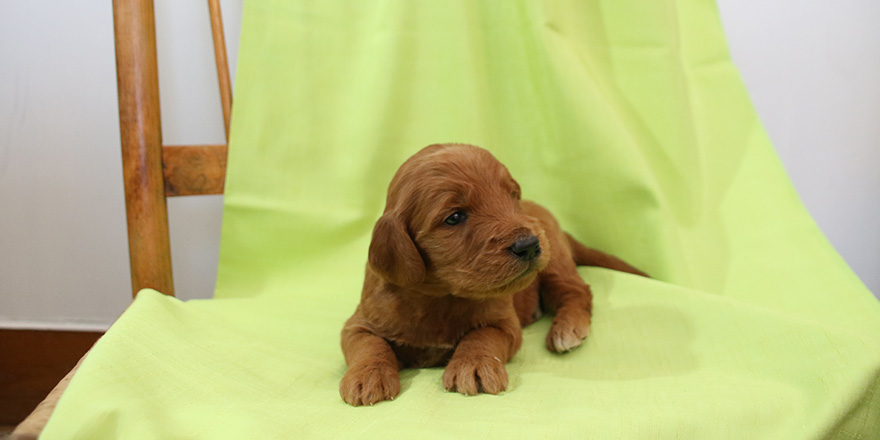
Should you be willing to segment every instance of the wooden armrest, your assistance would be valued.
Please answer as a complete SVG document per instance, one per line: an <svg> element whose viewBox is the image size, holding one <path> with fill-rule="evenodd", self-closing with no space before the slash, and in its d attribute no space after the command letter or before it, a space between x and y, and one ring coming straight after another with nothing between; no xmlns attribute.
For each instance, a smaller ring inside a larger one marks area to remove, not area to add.
<svg viewBox="0 0 880 440"><path fill-rule="evenodd" d="M84 359L88 354L88 352L82 356L75 366L55 387L47 396L15 429L10 436L10 440L24 440L37 439L47 423L63 393Z"/></svg>

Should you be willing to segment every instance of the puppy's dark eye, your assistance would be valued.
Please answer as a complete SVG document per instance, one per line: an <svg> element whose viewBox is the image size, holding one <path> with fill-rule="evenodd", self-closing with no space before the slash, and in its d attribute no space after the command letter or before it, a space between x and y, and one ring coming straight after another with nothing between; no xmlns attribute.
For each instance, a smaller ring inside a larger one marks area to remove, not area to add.
<svg viewBox="0 0 880 440"><path fill-rule="evenodd" d="M462 222L466 219L467 215L464 211L456 211L443 221L448 225L456 225Z"/></svg>

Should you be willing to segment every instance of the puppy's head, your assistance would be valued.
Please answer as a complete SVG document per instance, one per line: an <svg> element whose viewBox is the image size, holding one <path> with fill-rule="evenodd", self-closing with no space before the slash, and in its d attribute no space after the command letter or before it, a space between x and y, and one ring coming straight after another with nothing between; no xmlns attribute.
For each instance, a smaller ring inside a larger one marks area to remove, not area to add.
<svg viewBox="0 0 880 440"><path fill-rule="evenodd" d="M393 178L389 188L385 212L375 226L369 252L369 265L372 270L387 281L398 286L450 293L457 296L476 299L511 294L528 286L549 261L549 244L537 220L523 213L520 207L520 188L506 168L487 151L475 146L460 144L440 144L426 147L404 163Z"/></svg>

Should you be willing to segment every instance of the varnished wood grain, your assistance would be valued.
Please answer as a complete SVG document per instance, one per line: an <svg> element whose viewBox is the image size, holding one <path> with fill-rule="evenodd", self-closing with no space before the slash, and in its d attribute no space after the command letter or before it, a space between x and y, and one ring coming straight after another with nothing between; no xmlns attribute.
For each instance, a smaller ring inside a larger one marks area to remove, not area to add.
<svg viewBox="0 0 880 440"><path fill-rule="evenodd" d="M129 241L133 295L143 288L152 288L169 295L174 295L171 266L170 245L164 185L155 29L153 3L149 0L113 0L119 104L120 126Z"/></svg>
<svg viewBox="0 0 880 440"><path fill-rule="evenodd" d="M232 92L223 27L222 18L219 0L208 0L212 29L212 34L214 46L216 66L224 120L225 134L228 143L231 119Z"/></svg>
<svg viewBox="0 0 880 440"><path fill-rule="evenodd" d="M222 193L225 179L227 147L223 145L179 146L162 147L153 0L113 0L121 140L133 295L147 286L169 295L174 295L171 264L166 196ZM38 360L38 366L33 366L15 357L6 357L13 363L33 372L40 372L50 365L63 365L43 377L58 378L75 357L84 352L101 335L93 332L80 341L87 345L66 343L62 345L26 342L26 346L47 348L50 360ZM226 134L228 141L232 97L219 2L215 0L209 0L209 4ZM41 433L65 389L86 356L82 355L78 362L12 434L12 439L35 439ZM44 395L53 379L40 381L38 396ZM26 408L40 400L32 395L32 402L17 402L17 407ZM0 414L11 414L16 418L21 415L0 406ZM19 348L0 351L4 354L13 350L23 353L28 351ZM0 334L0 342L15 340ZM18 420L4 420L0 424L14 423Z"/></svg>
<svg viewBox="0 0 880 440"><path fill-rule="evenodd" d="M224 189L227 155L227 145L202 145L200 146L164 146L163 151L163 160L165 184L165 195L170 196L196 195L209 194L222 194Z"/></svg>

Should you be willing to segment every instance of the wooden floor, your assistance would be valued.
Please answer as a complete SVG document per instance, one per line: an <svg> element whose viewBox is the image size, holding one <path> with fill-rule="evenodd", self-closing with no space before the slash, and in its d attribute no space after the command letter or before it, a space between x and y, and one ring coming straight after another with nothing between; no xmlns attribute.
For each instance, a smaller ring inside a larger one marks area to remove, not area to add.
<svg viewBox="0 0 880 440"><path fill-rule="evenodd" d="M97 332L53 331L31 330L12 330L0 329L0 440L4 439L9 430L23 420L61 379L69 372L102 334Z"/></svg>

